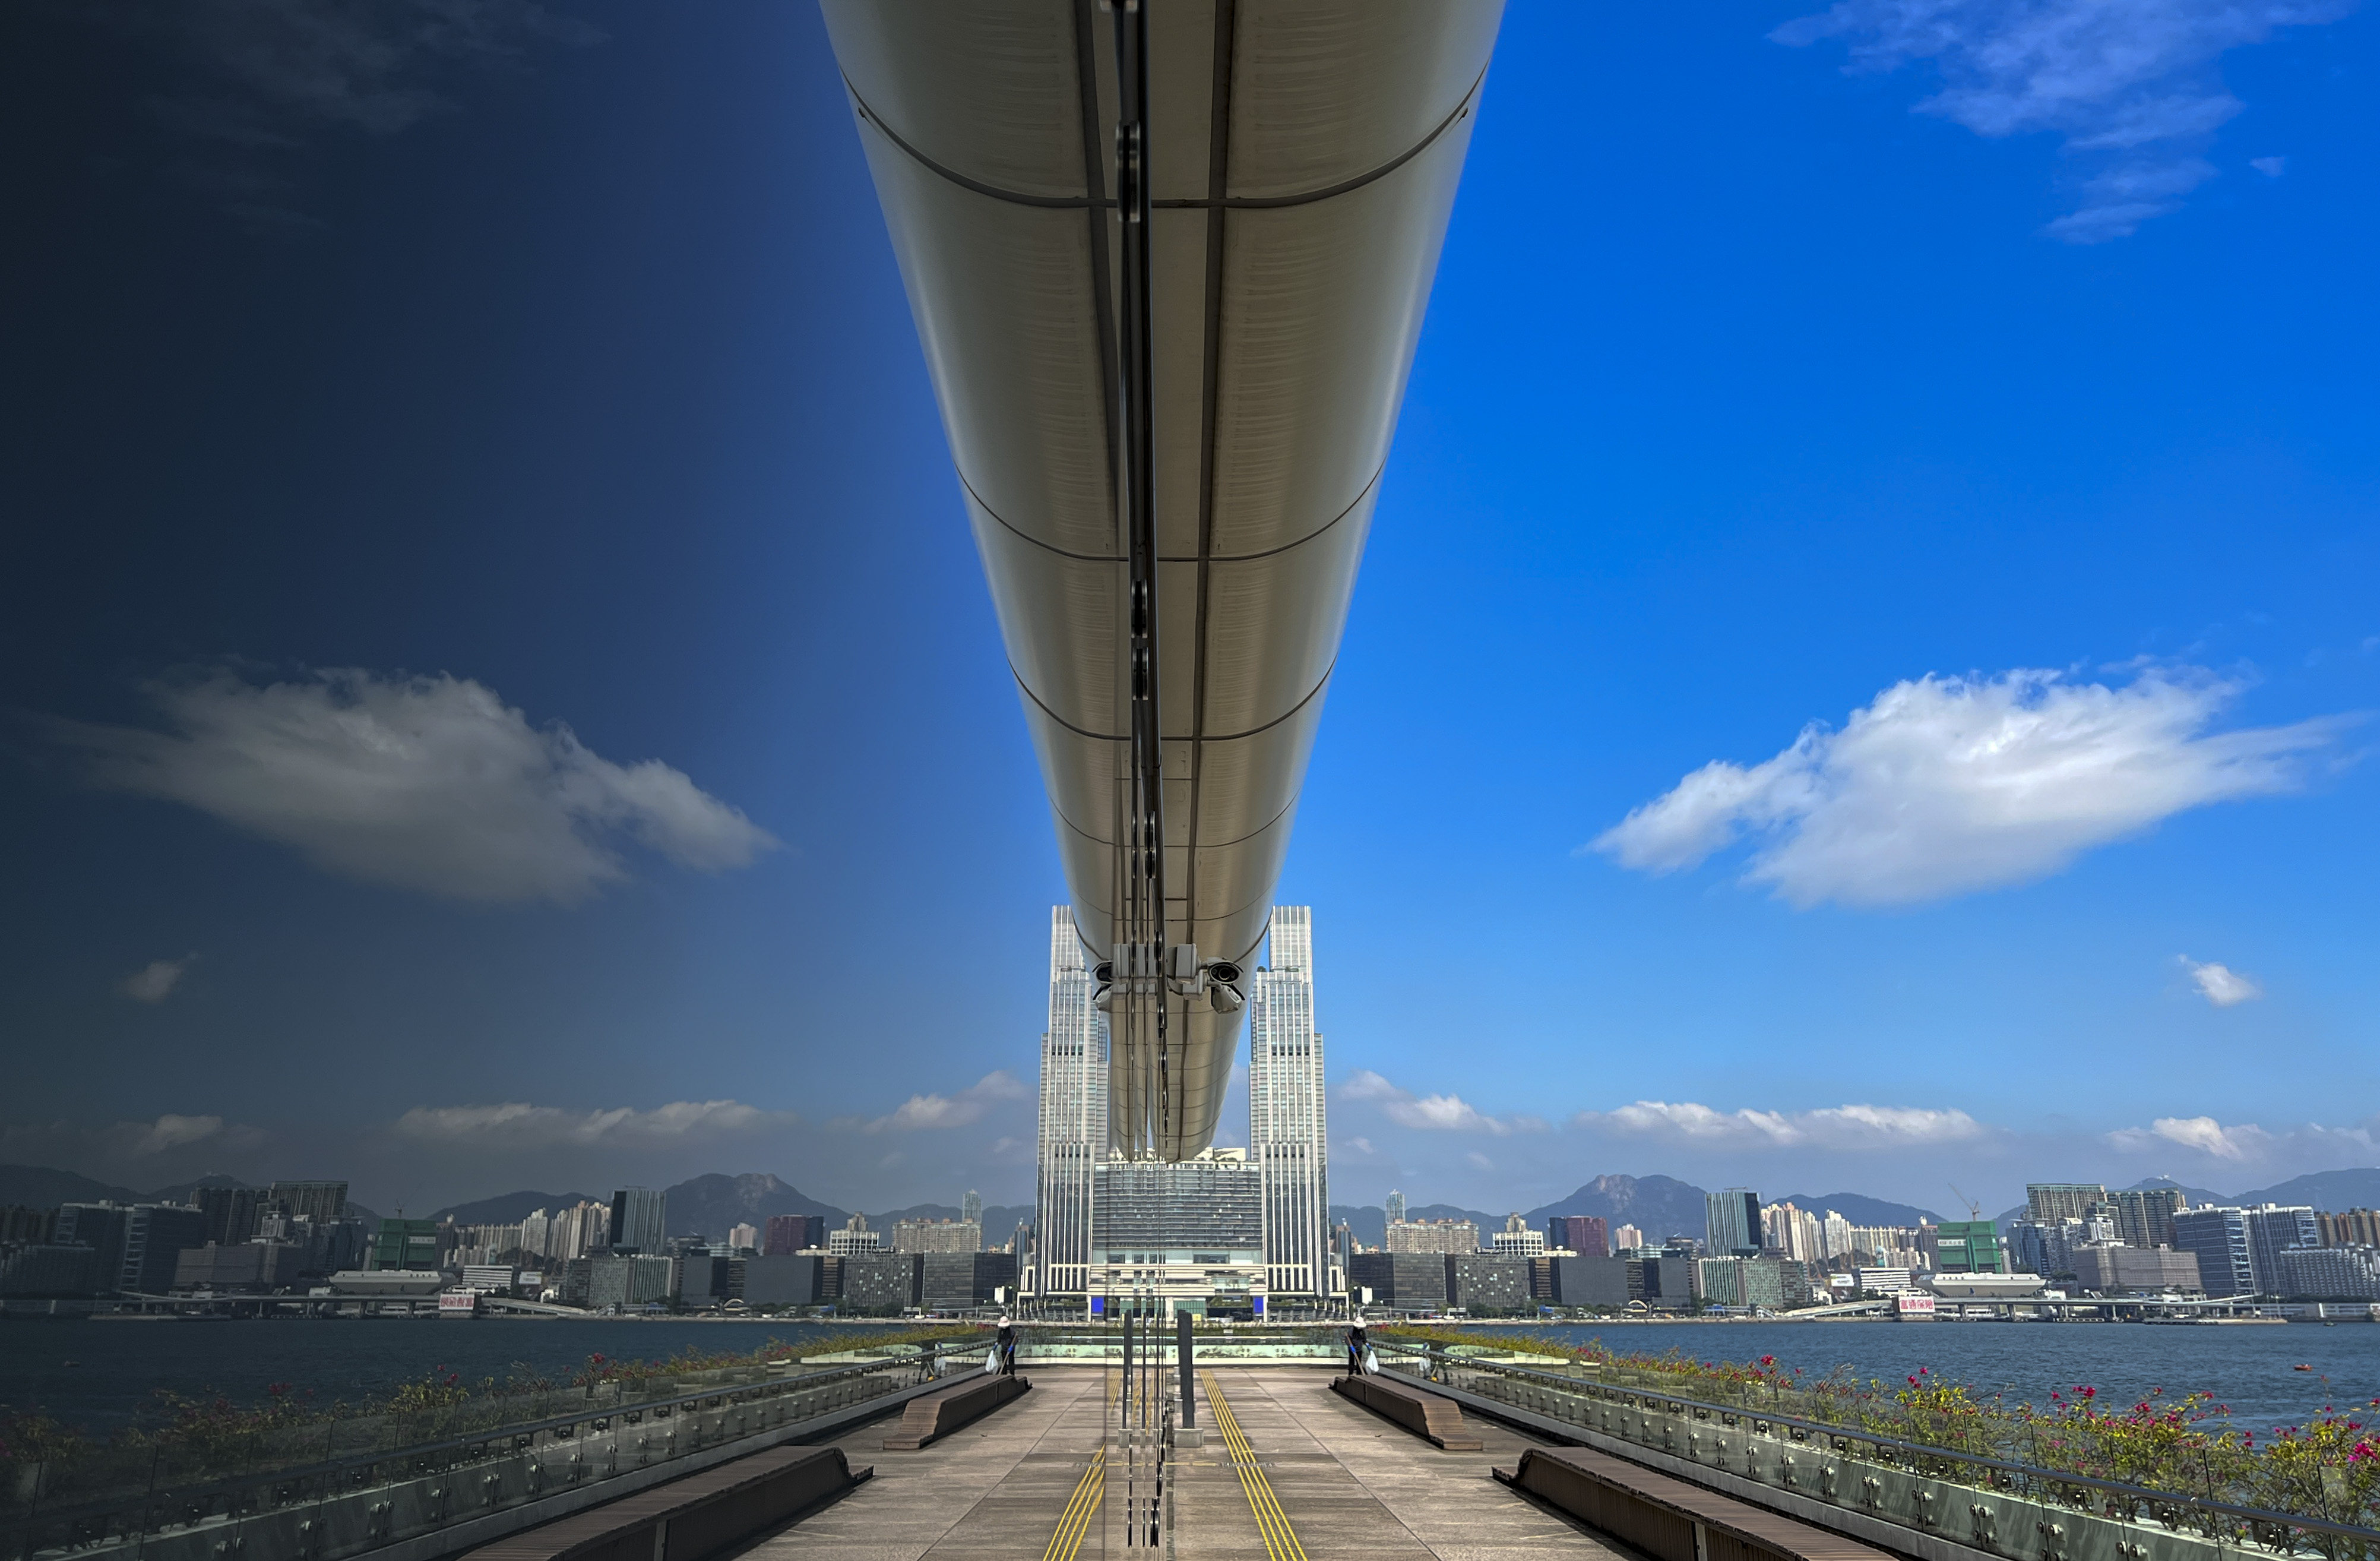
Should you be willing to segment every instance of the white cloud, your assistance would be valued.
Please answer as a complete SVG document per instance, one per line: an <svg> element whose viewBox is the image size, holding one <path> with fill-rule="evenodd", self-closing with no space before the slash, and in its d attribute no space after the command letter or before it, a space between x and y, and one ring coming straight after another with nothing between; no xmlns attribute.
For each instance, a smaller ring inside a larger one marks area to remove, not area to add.
<svg viewBox="0 0 2380 1561"><path fill-rule="evenodd" d="M225 1130L225 1118L215 1115L194 1116L166 1114L161 1116L140 1134L134 1145L134 1153L155 1154L219 1137Z"/></svg>
<svg viewBox="0 0 2380 1561"><path fill-rule="evenodd" d="M1791 1113L1744 1109L1725 1113L1699 1104L1641 1101L1605 1113L1582 1113L1573 1121L1579 1127L1704 1143L1725 1143L1758 1147L1833 1150L1883 1149L1971 1140L1984 1136L1986 1129L1962 1110L1852 1104Z"/></svg>
<svg viewBox="0 0 2380 1561"><path fill-rule="evenodd" d="M2249 159L2249 166L2268 177L2275 178L2280 177L2286 171L2288 158L2277 155Z"/></svg>
<svg viewBox="0 0 2380 1561"><path fill-rule="evenodd" d="M1990 677L1925 677L1888 688L1837 732L1814 724L1777 757L1749 768L1715 760L1580 849L1608 852L1626 867L1660 873L1693 867L1747 832L1766 837L1744 875L1793 903L1905 904L2035 880L2061 870L2082 852L2146 829L2171 814L2215 802L2288 790L2299 783L2298 755L2329 742L2342 723L2334 719L2207 735L2204 729L2240 687L2201 672L2150 671L2125 687L2068 683L2057 673L2019 669Z"/></svg>
<svg viewBox="0 0 2380 1561"><path fill-rule="evenodd" d="M2261 1152L2272 1137L2252 1123L2226 1128L2211 1116L2187 1118L2164 1117L2155 1119L2148 1129L2126 1128L2108 1135L2109 1141L2119 1149L2135 1150L2172 1144L2228 1161L2242 1161Z"/></svg>
<svg viewBox="0 0 2380 1561"><path fill-rule="evenodd" d="M1427 1130L1474 1131L1504 1136L1518 1130L1535 1130L1544 1126L1537 1118L1523 1116L1501 1118L1484 1114L1454 1094L1417 1096L1373 1071L1358 1069L1342 1081L1337 1092L1342 1101L1370 1103L1392 1122L1402 1127Z"/></svg>
<svg viewBox="0 0 2380 1561"><path fill-rule="evenodd" d="M163 1003L177 987L198 957L194 954L179 959L154 961L125 978L119 984L119 989L124 995L135 1001L151 1005Z"/></svg>
<svg viewBox="0 0 2380 1561"><path fill-rule="evenodd" d="M2181 196L2217 171L2199 154L2214 132L2244 107L2222 84L2216 64L2227 50L2261 42L2279 27L2329 22L2350 12L2354 0L1840 0L1825 12L1789 22L1769 36L1798 46L1829 37L1848 40L1852 69L1884 72L1918 60L1935 63L1942 88L1916 106L1991 138L2040 131L2061 135L2066 154L2095 171L2081 181L2079 208L2047 226L2049 235L2082 244L2130 235L2143 221L2179 209Z"/></svg>
<svg viewBox="0 0 2380 1561"><path fill-rule="evenodd" d="M995 1070L967 1088L948 1096L937 1093L913 1094L891 1114L864 1124L868 1131L953 1128L970 1125L980 1119L993 1104L1026 1099L1028 1092L1015 1076L1004 1070Z"/></svg>
<svg viewBox="0 0 2380 1561"><path fill-rule="evenodd" d="M2179 956L2179 960L2189 972L2199 992L2216 1007L2228 1007L2263 996L2262 988L2252 980L2219 963L2192 961L2186 956Z"/></svg>
<svg viewBox="0 0 2380 1561"><path fill-rule="evenodd" d="M524 1103L412 1108L397 1118L394 1129L402 1137L452 1144L471 1143L510 1150L574 1145L662 1143L683 1140L697 1131L729 1135L798 1122L792 1112L769 1111L732 1100L669 1103L649 1110L625 1108L577 1111Z"/></svg>
<svg viewBox="0 0 2380 1561"><path fill-rule="evenodd" d="M260 688L226 674L152 690L174 732L61 724L65 739L91 754L100 785L191 805L234 826L297 848L318 866L357 878L468 900L576 902L626 872L601 835L624 832L680 864L708 872L746 866L778 842L735 808L703 792L683 773L655 759L624 766L594 754L560 723L539 729L483 685L452 677L384 678L351 668Z"/></svg>

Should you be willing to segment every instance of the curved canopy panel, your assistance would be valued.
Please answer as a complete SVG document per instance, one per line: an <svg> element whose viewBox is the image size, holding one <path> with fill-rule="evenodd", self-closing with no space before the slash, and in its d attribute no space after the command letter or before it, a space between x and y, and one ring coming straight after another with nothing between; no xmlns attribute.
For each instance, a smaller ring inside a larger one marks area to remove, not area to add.
<svg viewBox="0 0 2380 1561"><path fill-rule="evenodd" d="M1211 1141L1236 1042L1241 970L1259 948L1500 18L1501 0L822 0L905 283L1050 800L1080 937L1111 981L1113 1138L1123 1150L1180 1159Z"/></svg>

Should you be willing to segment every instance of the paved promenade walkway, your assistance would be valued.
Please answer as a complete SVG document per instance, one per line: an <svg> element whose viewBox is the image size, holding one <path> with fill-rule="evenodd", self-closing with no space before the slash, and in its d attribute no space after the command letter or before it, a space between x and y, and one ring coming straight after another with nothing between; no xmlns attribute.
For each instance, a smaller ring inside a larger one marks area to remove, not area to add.
<svg viewBox="0 0 2380 1561"><path fill-rule="evenodd" d="M1490 1465L1514 1463L1529 1440L1496 1424L1479 1423L1481 1453L1445 1453L1328 1391L1330 1372L1308 1366L1223 1366L1202 1373L1196 1414L1207 1441L1174 1458L1174 1555L1185 1561L1234 1556L1276 1561L1438 1557L1447 1561L1520 1561L1543 1557L1623 1557L1630 1555L1494 1483ZM841 1441L853 1463L873 1464L876 1479L826 1509L748 1549L745 1561L904 1561L964 1557L993 1561L1121 1561L1151 1554L1125 1544L1125 1466L1112 1438L1114 1372L1088 1367L1036 1369L1025 1397L919 1453L886 1453L884 1421ZM1215 1409L1216 1390L1238 1429L1239 1460Z"/></svg>

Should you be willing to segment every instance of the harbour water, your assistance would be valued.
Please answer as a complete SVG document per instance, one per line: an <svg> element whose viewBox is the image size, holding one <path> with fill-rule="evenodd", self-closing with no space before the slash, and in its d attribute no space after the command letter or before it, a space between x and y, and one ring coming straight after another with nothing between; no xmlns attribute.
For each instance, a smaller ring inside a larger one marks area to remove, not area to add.
<svg viewBox="0 0 2380 1561"><path fill-rule="evenodd" d="M0 1407L42 1410L101 1432L154 1411L157 1392L252 1403L281 1382L324 1403L376 1397L437 1370L475 1382L521 1370L565 1379L596 1353L613 1359L663 1359L686 1351L740 1352L838 1331L857 1341L881 1330L821 1324L621 1319L454 1322L204 1321L20 1323L0 1325ZM1942 1322L1934 1323L1718 1323L1553 1326L1542 1332L1575 1344L1596 1337L1616 1350L1743 1361L1768 1355L1814 1377L1844 1365L1858 1378L1896 1384L1917 1371L2045 1406L2049 1391L2094 1386L2100 1403L2131 1404L2158 1387L2170 1398L2203 1389L2251 1429L2301 1423L2328 1406L2363 1405L2380 1394L2380 1324L2166 1326Z"/></svg>

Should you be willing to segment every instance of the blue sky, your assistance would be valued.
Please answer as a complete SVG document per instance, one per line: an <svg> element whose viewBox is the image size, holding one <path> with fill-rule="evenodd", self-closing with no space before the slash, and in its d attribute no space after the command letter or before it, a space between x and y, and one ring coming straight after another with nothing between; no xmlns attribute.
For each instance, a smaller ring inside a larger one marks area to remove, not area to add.
<svg viewBox="0 0 2380 1561"><path fill-rule="evenodd" d="M2175 1177L2228 1189L2379 1157L2374 742L2380 691L2374 352L2375 18L2345 5L1851 0L1834 9L1513 6L1474 142L1281 896L1313 907L1334 1099L1334 1195L1528 1207L1608 1171L1949 1203L1946 1181L2001 1207L2031 1178ZM346 1176L380 1205L762 1168L842 1204L1026 1198L1048 906L1062 895L1046 813L890 250L815 14L802 6L462 8L470 28L280 31L275 8L216 0L154 25L29 11L6 22L13 210L0 484L9 520L0 1021L12 1062L0 1155L147 1185L198 1172Z"/></svg>

